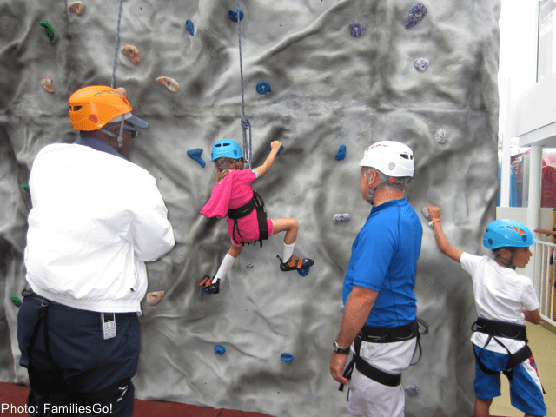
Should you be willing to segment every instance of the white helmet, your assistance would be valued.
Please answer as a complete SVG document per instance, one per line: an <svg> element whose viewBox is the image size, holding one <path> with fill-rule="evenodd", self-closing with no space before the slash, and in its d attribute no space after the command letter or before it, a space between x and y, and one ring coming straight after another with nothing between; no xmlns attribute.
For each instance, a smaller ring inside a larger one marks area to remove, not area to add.
<svg viewBox="0 0 556 417"><path fill-rule="evenodd" d="M414 161L413 152L405 143L390 141L384 141L375 143L366 149L361 159L359 166L377 169L385 175L392 177L413 177L414 173Z"/></svg>

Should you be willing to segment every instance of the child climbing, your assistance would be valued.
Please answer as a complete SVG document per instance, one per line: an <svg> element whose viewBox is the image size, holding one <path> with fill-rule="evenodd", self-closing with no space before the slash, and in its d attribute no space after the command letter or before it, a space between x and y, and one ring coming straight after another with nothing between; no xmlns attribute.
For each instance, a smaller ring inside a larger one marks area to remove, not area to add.
<svg viewBox="0 0 556 417"><path fill-rule="evenodd" d="M475 359L475 378L474 382L475 398L474 417L485 417L490 415L489 410L494 397L500 396L500 372L504 373L509 380L512 405L525 413L525 417L546 416L546 406L544 400L542 387L532 353L527 344L525 321L535 324L540 323L539 302L532 282L528 277L517 274L515 268L524 268L532 254L528 248L534 244L532 232L522 223L510 220L498 220L488 224L482 244L493 252L493 257L470 255L450 245L442 229L440 217L441 209L433 206L427 206L434 230L434 236L441 252L461 264L462 268L472 276L475 302L479 317L472 327L473 333L472 340Z"/></svg>
<svg viewBox="0 0 556 417"><path fill-rule="evenodd" d="M242 150L236 142L230 139L223 139L216 142L212 149L211 162L215 162L216 174L216 182L209 200L200 212L203 216L222 218L228 216L228 233L231 239L232 245L215 276L204 276L200 285L206 289L212 294L218 294L220 283L234 264L235 260L242 252L243 243L261 242L271 236L285 231L283 251L282 257L276 256L280 261L280 271L286 271L299 270L311 267L315 262L307 258L298 258L293 254L299 226L298 221L294 218L267 219L264 205L261 198L251 185L256 179L268 172L281 148L281 141L275 141L271 142L271 151L264 163L256 169L243 169Z"/></svg>

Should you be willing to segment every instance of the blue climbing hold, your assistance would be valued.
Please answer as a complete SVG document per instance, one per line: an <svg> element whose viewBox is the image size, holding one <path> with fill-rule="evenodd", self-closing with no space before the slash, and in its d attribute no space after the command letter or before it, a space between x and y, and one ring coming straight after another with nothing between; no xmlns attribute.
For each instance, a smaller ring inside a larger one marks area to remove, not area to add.
<svg viewBox="0 0 556 417"><path fill-rule="evenodd" d="M192 37L193 35L194 37L194 29L195 31L194 25L190 19L189 18L186 22L186 26L185 26L188 31Z"/></svg>
<svg viewBox="0 0 556 417"><path fill-rule="evenodd" d="M214 350L215 350L215 354L222 355L226 352L226 351L225 347L219 345L215 345Z"/></svg>
<svg viewBox="0 0 556 417"><path fill-rule="evenodd" d="M409 11L405 26L408 29L413 27L426 17L427 13L427 7L422 3L414 3L414 4Z"/></svg>
<svg viewBox="0 0 556 417"><path fill-rule="evenodd" d="M346 156L346 146L343 144L342 144L339 149L335 157L336 160L339 161L343 160Z"/></svg>
<svg viewBox="0 0 556 417"><path fill-rule="evenodd" d="M238 11L239 13L240 20L243 20L244 14L242 10L229 10L228 15L229 19L236 23L238 22L237 17Z"/></svg>
<svg viewBox="0 0 556 417"><path fill-rule="evenodd" d="M301 269L297 269L298 274L301 276L307 276L309 273L310 268L303 268Z"/></svg>
<svg viewBox="0 0 556 417"><path fill-rule="evenodd" d="M192 159L199 163L202 167L203 169L206 165L202 158L201 159L202 149L198 148L196 149L192 149L187 151L187 155Z"/></svg>
<svg viewBox="0 0 556 417"><path fill-rule="evenodd" d="M280 156L281 152L284 148L283 144L277 154L277 156Z"/></svg>
<svg viewBox="0 0 556 417"><path fill-rule="evenodd" d="M364 24L356 22L351 22L349 25L350 32L351 36L358 37L362 36L365 32L367 28Z"/></svg>
<svg viewBox="0 0 556 417"><path fill-rule="evenodd" d="M294 359L294 355L289 353L282 353L281 356L281 360L285 362L289 362L293 360Z"/></svg>
<svg viewBox="0 0 556 417"><path fill-rule="evenodd" d="M256 89L259 94L262 95L266 94L271 92L271 88L268 82L264 81L262 81L256 84Z"/></svg>

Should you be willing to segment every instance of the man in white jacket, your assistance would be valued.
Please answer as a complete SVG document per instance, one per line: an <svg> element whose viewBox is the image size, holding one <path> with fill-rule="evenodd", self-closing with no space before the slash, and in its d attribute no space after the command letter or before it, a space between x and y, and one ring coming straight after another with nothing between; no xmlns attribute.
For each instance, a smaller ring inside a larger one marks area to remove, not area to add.
<svg viewBox="0 0 556 417"><path fill-rule="evenodd" d="M153 177L145 170L127 160L132 140L137 134L137 128L146 128L148 124L130 113L132 109L127 99L120 91L104 86L91 86L77 91L69 98L69 116L74 129L81 130L81 138L74 144L57 143L48 145L39 152L32 166L29 183L33 208L29 215L29 228L24 256L28 285L18 316L18 341L22 354L20 365L29 368L30 390L28 405L31 415L46 416L63 413L83 413L96 415L129 416L133 414L134 387L131 378L136 372L140 347L140 331L137 317L141 312L140 303L148 287L145 261L154 261L169 251L175 244L173 230L167 218L167 209Z"/></svg>

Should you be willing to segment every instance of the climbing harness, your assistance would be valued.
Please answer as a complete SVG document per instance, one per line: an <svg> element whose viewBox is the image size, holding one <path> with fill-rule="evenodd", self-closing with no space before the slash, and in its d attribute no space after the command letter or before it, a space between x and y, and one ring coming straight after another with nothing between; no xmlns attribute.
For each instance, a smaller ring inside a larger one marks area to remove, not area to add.
<svg viewBox="0 0 556 417"><path fill-rule="evenodd" d="M526 326L505 322L489 320L479 317L473 324L471 328L473 332L479 332L489 335L484 347L481 349L479 354L473 349L474 355L477 363L482 371L487 374L492 375L499 374L499 371L495 371L487 367L480 359L482 352L492 340L496 341L499 345L507 351L508 356L508 360L506 364L506 368L503 372L510 382L513 378L513 370L522 362L533 356L531 349L526 345L515 353L512 354L509 350L496 336L514 340L527 342L526 333Z"/></svg>
<svg viewBox="0 0 556 417"><path fill-rule="evenodd" d="M117 56L119 44L119 36L121 20L122 12L122 8L123 0L120 0L119 11L117 27L116 36L115 55L113 67L113 71L111 81L110 87L115 89L116 66L117 68Z"/></svg>
<svg viewBox="0 0 556 417"><path fill-rule="evenodd" d="M242 95L242 117L241 124L242 128L243 144L243 157L247 164L249 168L251 168L252 156L252 137L251 126L249 121L245 115L244 88L242 65L242 53L241 30L241 15L242 13L240 9L239 0L237 0L237 14L239 46L240 64L241 83Z"/></svg>
<svg viewBox="0 0 556 417"><path fill-rule="evenodd" d="M391 343L395 342L408 341L414 338L417 338L414 354L419 348L419 358L409 366L416 364L420 360L421 352L420 340L419 321L416 320L406 325L394 328L377 328L364 326L354 341L354 354L352 359L343 372L343 376L350 381L354 368L370 379L375 381L385 386L392 387L400 386L401 380L401 374L389 374L373 366L360 357L360 352L362 341L374 343ZM344 384L341 384L338 390L343 391Z"/></svg>
<svg viewBox="0 0 556 417"><path fill-rule="evenodd" d="M245 243L239 230L238 219L242 218L250 214L254 210L256 209L259 232L259 239L254 242L247 242L248 244L259 242L262 248L262 240L268 240L268 228L266 207L265 206L261 196L257 191L253 189L253 196L251 200L239 208L233 209L228 209L228 217L234 221L233 232L233 240L236 242L242 241L242 247ZM239 241L236 237L236 231L240 238Z"/></svg>

